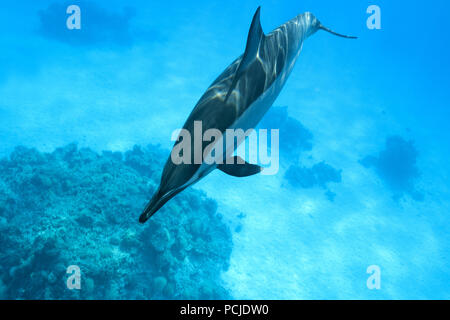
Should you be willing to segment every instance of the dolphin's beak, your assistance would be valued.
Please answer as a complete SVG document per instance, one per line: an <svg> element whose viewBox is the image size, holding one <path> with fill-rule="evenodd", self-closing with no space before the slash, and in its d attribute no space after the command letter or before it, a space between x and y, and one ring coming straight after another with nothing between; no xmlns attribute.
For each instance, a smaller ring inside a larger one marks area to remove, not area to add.
<svg viewBox="0 0 450 320"><path fill-rule="evenodd" d="M140 223L144 223L163 206L171 197L164 197L161 192L160 189L158 189L146 206L142 214L140 215L139 220Z"/></svg>
<svg viewBox="0 0 450 320"><path fill-rule="evenodd" d="M140 215L139 220L140 223L144 223L152 216L168 201L184 189L183 187L183 189L170 192L165 194L159 189L157 191L153 196L146 206L142 214Z"/></svg>
<svg viewBox="0 0 450 320"><path fill-rule="evenodd" d="M340 34L326 27L321 24L320 23L319 29L321 29L330 33L337 36L350 39L357 39L357 37L353 36L351 36Z"/></svg>

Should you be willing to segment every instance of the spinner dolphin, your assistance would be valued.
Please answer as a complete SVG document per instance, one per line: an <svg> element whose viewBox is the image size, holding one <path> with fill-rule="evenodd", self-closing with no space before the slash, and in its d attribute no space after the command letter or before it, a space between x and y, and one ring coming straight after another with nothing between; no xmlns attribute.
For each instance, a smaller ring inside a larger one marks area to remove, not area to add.
<svg viewBox="0 0 450 320"><path fill-rule="evenodd" d="M183 126L183 130L194 133L195 123L200 123L203 132L209 129L218 129L223 135L227 129L241 129L246 131L255 127L273 103L282 89L301 51L304 40L319 30L323 30L338 36L346 38L357 38L339 34L323 26L313 14L308 12L299 15L269 33L265 36L260 23L260 8L258 7L252 21L246 44L245 52L226 68L223 72L211 85L199 100ZM169 200L186 188L194 184L216 168L232 176L243 177L252 175L260 172L262 168L257 165L248 163L234 155L235 148L244 140L240 139L230 150L227 146L219 156L224 158L223 164L191 161L184 163L175 164L170 156L164 167L159 187L145 208L139 219L141 223L145 222ZM172 152L176 149L183 140L180 136L175 143ZM202 153L206 150L207 144L201 143ZM192 142L192 150L196 147Z"/></svg>

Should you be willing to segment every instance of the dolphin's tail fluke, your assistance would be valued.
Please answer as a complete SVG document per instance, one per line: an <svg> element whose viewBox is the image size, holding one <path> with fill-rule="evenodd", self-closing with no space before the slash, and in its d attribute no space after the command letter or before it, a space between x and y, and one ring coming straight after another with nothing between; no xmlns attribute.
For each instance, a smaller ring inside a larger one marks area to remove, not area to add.
<svg viewBox="0 0 450 320"><path fill-rule="evenodd" d="M319 29L321 29L330 33L337 36L350 39L357 39L357 37L355 36L351 36L340 34L320 24Z"/></svg>

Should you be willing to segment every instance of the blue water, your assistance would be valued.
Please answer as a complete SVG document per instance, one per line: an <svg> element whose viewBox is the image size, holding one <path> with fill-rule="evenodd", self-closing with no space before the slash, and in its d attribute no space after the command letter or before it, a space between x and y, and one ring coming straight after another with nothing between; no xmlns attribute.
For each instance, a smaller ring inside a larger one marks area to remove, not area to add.
<svg viewBox="0 0 450 320"><path fill-rule="evenodd" d="M231 298L242 299L450 299L449 175L450 137L448 128L450 92L450 45L446 34L448 1L346 1L344 5L334 1L197 1L105 1L21 1L2 3L0 13L0 165L0 299L56 299L65 298L130 299ZM200 96L225 67L244 51L250 19L261 4L261 24L266 33L302 12L312 11L323 24L338 32L359 36L359 40L346 40L320 31L305 41L300 58L280 95L260 126L280 129L280 171L274 176L257 175L239 180L217 171L176 197L147 224L138 225L138 216L157 185L160 173L170 151L172 130L181 127ZM65 27L67 5L78 4L81 8L82 28L76 35ZM373 3L381 8L381 30L368 30L366 8ZM69 290L66 285L68 265L78 265L81 270L81 290ZM380 268L381 288L368 289L366 268L374 264Z"/></svg>

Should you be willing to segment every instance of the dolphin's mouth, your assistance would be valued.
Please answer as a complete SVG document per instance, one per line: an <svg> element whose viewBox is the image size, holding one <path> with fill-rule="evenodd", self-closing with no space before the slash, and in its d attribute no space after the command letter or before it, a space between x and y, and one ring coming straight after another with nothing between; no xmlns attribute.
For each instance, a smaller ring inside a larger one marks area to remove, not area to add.
<svg viewBox="0 0 450 320"><path fill-rule="evenodd" d="M169 199L169 197L164 197L161 193L160 189L158 189L146 206L139 218L139 222L142 223L146 222L149 218L159 210Z"/></svg>
<svg viewBox="0 0 450 320"><path fill-rule="evenodd" d="M165 203L171 199L177 194L183 190L184 188L182 189L169 192L170 193L163 194L160 189L157 190L151 199L146 206L139 218L139 223L144 223L158 211Z"/></svg>

